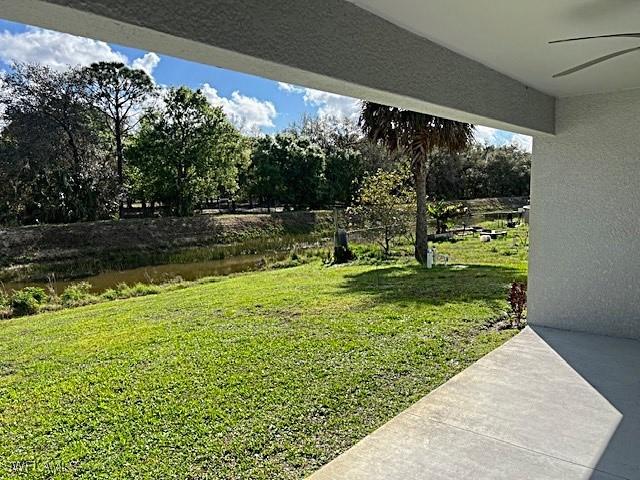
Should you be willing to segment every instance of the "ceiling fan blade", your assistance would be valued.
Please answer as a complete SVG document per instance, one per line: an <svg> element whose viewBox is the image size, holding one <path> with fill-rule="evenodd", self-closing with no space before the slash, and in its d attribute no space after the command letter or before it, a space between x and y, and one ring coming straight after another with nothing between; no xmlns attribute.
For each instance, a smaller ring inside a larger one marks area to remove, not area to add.
<svg viewBox="0 0 640 480"><path fill-rule="evenodd" d="M559 73L553 75L553 78L563 77L590 67L606 61L623 55L637 51L640 51L640 46L637 47L629 48L606 55L595 59L572 68Z"/></svg>
<svg viewBox="0 0 640 480"><path fill-rule="evenodd" d="M592 36L578 37L576 38L562 39L548 42L551 44L570 42L593 39L608 38L640 38L640 32L636 33L629 33L613 34Z"/></svg>

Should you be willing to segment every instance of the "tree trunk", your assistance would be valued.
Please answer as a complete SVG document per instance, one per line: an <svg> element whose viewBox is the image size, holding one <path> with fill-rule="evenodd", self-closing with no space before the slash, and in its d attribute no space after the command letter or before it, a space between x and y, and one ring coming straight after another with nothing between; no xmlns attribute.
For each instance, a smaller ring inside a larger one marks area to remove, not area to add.
<svg viewBox="0 0 640 480"><path fill-rule="evenodd" d="M426 160L422 155L415 160L414 169L414 173L417 208L415 246L415 259L422 264L426 264L427 260L428 243L427 220L427 205L426 182L427 171L426 166Z"/></svg>
<svg viewBox="0 0 640 480"><path fill-rule="evenodd" d="M121 187L123 183L123 149L121 129L119 123L116 121L115 130L116 153L117 161L117 172L118 180Z"/></svg>
<svg viewBox="0 0 640 480"><path fill-rule="evenodd" d="M123 188L124 180L124 175L123 168L124 158L122 138L122 133L121 126L119 118L116 118L115 123L115 135L116 149L117 171L118 182L119 192L119 217L122 218L123 214L124 206L122 198L124 194L124 186Z"/></svg>
<svg viewBox="0 0 640 480"><path fill-rule="evenodd" d="M390 252L390 236L389 231L387 227L385 227L384 242L384 252L386 256L388 256Z"/></svg>

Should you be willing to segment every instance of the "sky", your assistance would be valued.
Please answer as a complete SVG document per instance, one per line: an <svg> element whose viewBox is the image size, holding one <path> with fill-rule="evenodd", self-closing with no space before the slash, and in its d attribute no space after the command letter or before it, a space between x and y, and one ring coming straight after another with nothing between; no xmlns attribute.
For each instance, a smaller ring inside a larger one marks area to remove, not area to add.
<svg viewBox="0 0 640 480"><path fill-rule="evenodd" d="M133 67L145 70L160 88L183 85L202 90L212 104L221 107L235 125L246 133L261 132L267 134L278 132L299 119L305 113L310 115L358 118L360 100L335 94L275 81L220 68L196 63L168 56L122 46L6 21L0 19L0 70L9 70L13 61L45 64L55 69L64 69L71 65L85 66L97 61L121 61ZM514 144L531 151L531 137L477 125L476 138L481 143L497 145Z"/></svg>

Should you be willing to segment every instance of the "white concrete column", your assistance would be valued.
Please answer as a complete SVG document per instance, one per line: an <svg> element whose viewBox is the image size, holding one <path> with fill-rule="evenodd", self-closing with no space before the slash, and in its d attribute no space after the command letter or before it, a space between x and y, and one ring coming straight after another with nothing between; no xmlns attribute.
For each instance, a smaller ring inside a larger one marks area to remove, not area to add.
<svg viewBox="0 0 640 480"><path fill-rule="evenodd" d="M531 247L529 265L529 321L533 324L623 337L640 338L640 89L624 92L559 99L556 106L557 136L535 138L533 152L531 230Z"/></svg>

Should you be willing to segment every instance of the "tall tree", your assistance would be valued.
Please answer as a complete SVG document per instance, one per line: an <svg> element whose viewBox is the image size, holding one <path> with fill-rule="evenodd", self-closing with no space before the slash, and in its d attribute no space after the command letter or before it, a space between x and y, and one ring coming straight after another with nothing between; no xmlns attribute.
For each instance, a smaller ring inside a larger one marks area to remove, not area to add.
<svg viewBox="0 0 640 480"><path fill-rule="evenodd" d="M326 205L333 205L337 204L350 205L359 190L360 184L365 174L365 166L363 156L359 150L348 148L333 147L327 152L326 157L324 176L323 195L323 200Z"/></svg>
<svg viewBox="0 0 640 480"><path fill-rule="evenodd" d="M383 143L390 151L403 151L411 160L416 192L416 223L415 256L420 263L426 263L428 246L427 223L427 201L426 182L429 156L436 150L444 150L454 152L464 150L473 139L474 125L445 119L435 116L383 105L372 102L363 102L360 120L360 124L367 136L372 140Z"/></svg>
<svg viewBox="0 0 640 480"><path fill-rule="evenodd" d="M371 141L363 135L357 121L344 117L340 118L331 116L311 116L304 113L299 121L290 125L286 131L298 136L306 136L314 143L320 146L324 152L326 157L322 190L322 200L325 205L343 204L350 205L361 185L362 180L367 172L375 172L381 168L388 170L397 168L397 162L389 160L390 155L386 148Z"/></svg>
<svg viewBox="0 0 640 480"><path fill-rule="evenodd" d="M87 84L90 100L105 116L115 143L115 153L117 160L117 174L121 189L124 189L124 142L134 123L133 119L140 115L143 102L151 95L154 89L153 82L147 73L139 69L133 69L120 62L97 62L83 69L82 73Z"/></svg>
<svg viewBox="0 0 640 480"><path fill-rule="evenodd" d="M453 154L446 152L436 152L430 156L427 189L431 197L448 200L512 196L529 196L531 154L515 146L510 145L498 146L474 144L464 152L460 154Z"/></svg>
<svg viewBox="0 0 640 480"><path fill-rule="evenodd" d="M163 108L146 111L141 121L140 127L128 151L131 167L134 171L133 177L144 183L142 188L153 201L160 201L172 206L174 213L181 216L191 215L198 203L216 195L223 189L229 193L237 190L238 171L248 162L249 155L246 141L229 121L220 107L212 107L200 91L193 91L185 87L168 90L164 97Z"/></svg>
<svg viewBox="0 0 640 480"><path fill-rule="evenodd" d="M254 137L253 146L251 156L251 163L246 180L249 185L249 194L252 198L256 197L262 204L266 204L269 211L279 202L285 197L285 186L286 182L280 162L279 156L274 154L276 147L275 139L271 136Z"/></svg>
<svg viewBox="0 0 640 480"><path fill-rule="evenodd" d="M2 76L3 89L0 94L0 102L4 107L3 122L5 126L0 137L0 214L6 222L28 223L84 221L107 217L114 213L116 188L113 160L106 141L106 126L100 112L84 101L85 83L75 69L59 72L38 65L16 64L11 71Z"/></svg>
<svg viewBox="0 0 640 480"><path fill-rule="evenodd" d="M317 206L320 200L325 155L320 146L314 143L307 137L292 133L283 133L272 136L267 136L257 139L252 156L251 176L253 185L253 193L262 199L267 201L270 207L275 201L296 208Z"/></svg>
<svg viewBox="0 0 640 480"><path fill-rule="evenodd" d="M286 129L286 133L291 133L297 136L305 136L326 151L337 148L340 149L351 149L356 148L363 138L360 128L357 122L345 117L340 118L332 116L312 116L304 112L299 121L293 123Z"/></svg>

